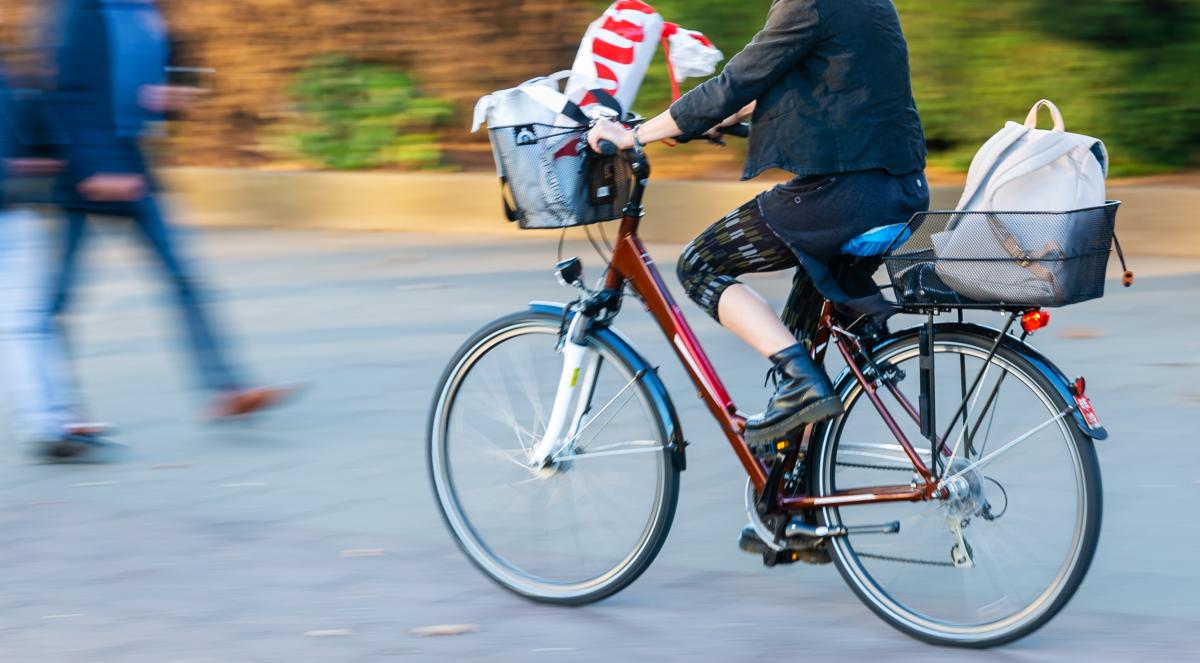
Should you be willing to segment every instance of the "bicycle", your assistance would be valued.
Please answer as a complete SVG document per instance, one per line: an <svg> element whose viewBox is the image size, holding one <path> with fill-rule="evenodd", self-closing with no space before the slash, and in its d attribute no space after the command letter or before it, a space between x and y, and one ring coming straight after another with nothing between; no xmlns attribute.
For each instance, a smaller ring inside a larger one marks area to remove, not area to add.
<svg viewBox="0 0 1200 663"><path fill-rule="evenodd" d="M536 303L483 327L458 350L438 384L428 423L428 469L442 516L469 560L499 586L535 601L575 606L601 600L628 586L650 566L664 542L674 517L687 447L679 418L658 372L612 324L627 294L640 299L668 340L748 476L744 505L754 533L746 548L762 554L765 565L832 561L861 601L890 625L911 636L943 646L988 647L1016 640L1040 628L1064 607L1085 577L1097 545L1101 518L1101 478L1092 440L1108 437L1086 395L1083 377L1072 381L1025 340L1049 320L1039 307L995 306L1008 316L1000 330L963 321L963 305L929 304L897 308L924 316L924 323L869 342L822 300L807 336L819 366L832 348L847 366L834 381L846 412L768 448L751 449L742 437L745 422L637 235L651 164L642 152L626 152L635 180L603 280L594 290L586 285L578 259L562 260L555 269L559 280L580 292L571 305ZM945 323L934 318L957 311L957 319ZM954 412L938 427L936 412Z"/></svg>

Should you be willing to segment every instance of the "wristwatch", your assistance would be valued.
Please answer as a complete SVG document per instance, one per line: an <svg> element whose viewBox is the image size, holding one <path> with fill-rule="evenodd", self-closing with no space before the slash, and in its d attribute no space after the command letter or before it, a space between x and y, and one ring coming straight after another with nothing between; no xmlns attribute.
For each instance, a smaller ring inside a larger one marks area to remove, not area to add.
<svg viewBox="0 0 1200 663"><path fill-rule="evenodd" d="M639 132L642 125L639 124L633 128L632 133L636 149L639 152L643 151L645 146L640 138Z"/></svg>

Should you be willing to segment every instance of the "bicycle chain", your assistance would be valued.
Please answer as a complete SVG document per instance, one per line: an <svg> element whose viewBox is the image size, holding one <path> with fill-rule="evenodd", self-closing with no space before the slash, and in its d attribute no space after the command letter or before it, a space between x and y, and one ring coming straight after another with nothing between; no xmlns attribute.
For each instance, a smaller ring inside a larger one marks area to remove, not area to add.
<svg viewBox="0 0 1200 663"><path fill-rule="evenodd" d="M886 466L878 465L851 463L841 462L837 462L836 465L840 466L863 469L868 469L909 472L910 473L915 471L913 467Z"/></svg>
<svg viewBox="0 0 1200 663"><path fill-rule="evenodd" d="M954 567L953 562L940 562L938 561L865 553L854 552L855 555L860 558L868 558L901 563L907 563L921 565L943 567ZM913 468L864 464L848 463L838 462L837 465L855 468L911 472Z"/></svg>
<svg viewBox="0 0 1200 663"><path fill-rule="evenodd" d="M889 561L922 565L944 567L954 567L955 565L951 562L943 562L910 558L905 558L892 556L855 552L854 554L860 558L867 558L878 559L884 561Z"/></svg>

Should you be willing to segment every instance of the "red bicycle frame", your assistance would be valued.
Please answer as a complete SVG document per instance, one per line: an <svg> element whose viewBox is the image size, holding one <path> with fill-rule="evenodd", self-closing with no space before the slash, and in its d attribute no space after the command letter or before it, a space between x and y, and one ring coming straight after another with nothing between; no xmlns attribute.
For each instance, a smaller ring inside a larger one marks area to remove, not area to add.
<svg viewBox="0 0 1200 663"><path fill-rule="evenodd" d="M738 458L760 495L768 484L768 468L750 449L743 436L746 419L739 411L677 304L672 297L652 259L637 233L641 219L641 195L648 173L648 166L643 158L638 165L642 168L633 198L621 222L605 284L606 289L620 293L627 284L641 298L674 349L710 411L721 427ZM911 484L862 488L837 492L829 496L780 497L778 504L782 510L792 512L822 507L933 499L939 490L932 471L928 468L878 395L876 385L867 379L853 358L852 342L837 326L832 315L832 305L826 302L814 344L816 362L821 365L830 340L835 345L902 448L923 481L915 487ZM907 414L919 422L920 416L917 410L893 384L886 383L890 393L899 401ZM811 426L803 435L807 440L812 431Z"/></svg>

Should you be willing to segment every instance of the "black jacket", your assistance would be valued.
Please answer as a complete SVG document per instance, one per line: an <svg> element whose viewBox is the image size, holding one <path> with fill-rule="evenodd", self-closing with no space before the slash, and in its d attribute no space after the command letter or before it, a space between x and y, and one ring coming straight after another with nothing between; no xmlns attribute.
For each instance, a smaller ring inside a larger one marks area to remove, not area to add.
<svg viewBox="0 0 1200 663"><path fill-rule="evenodd" d="M703 133L756 99L749 153L743 177L749 179L772 167L781 168L800 176L880 169L899 175L924 169L926 153L924 134L912 94L907 45L892 0L773 0L765 28L727 64L722 73L686 94L671 107L671 115L684 132Z"/></svg>

